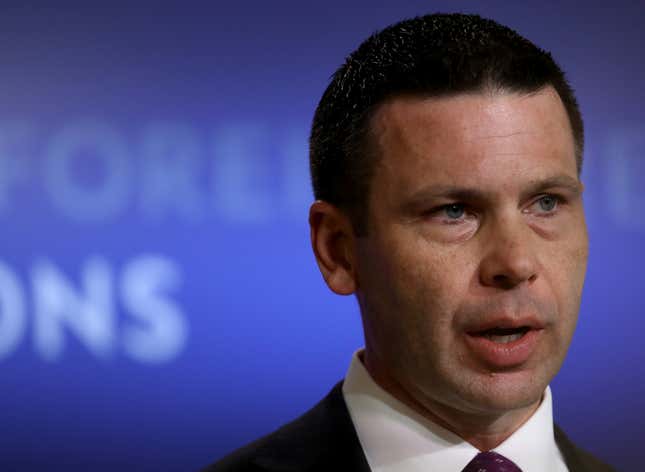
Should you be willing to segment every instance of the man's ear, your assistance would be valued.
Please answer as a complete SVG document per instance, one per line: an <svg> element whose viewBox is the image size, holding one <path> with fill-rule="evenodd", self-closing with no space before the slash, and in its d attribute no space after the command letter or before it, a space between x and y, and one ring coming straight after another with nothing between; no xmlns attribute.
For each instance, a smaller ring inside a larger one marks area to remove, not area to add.
<svg viewBox="0 0 645 472"><path fill-rule="evenodd" d="M312 246L319 268L328 287L334 292L341 295L348 295L353 293L357 286L355 268L356 270L354 247L354 234L352 225L347 215L335 206L327 202L318 200L310 206L309 219Z"/></svg>

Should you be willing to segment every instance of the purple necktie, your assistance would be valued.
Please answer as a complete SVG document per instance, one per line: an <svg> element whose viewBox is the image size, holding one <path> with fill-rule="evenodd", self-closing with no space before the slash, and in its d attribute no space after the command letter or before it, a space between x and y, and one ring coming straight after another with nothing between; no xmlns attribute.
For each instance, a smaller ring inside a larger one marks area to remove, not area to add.
<svg viewBox="0 0 645 472"><path fill-rule="evenodd" d="M462 472L522 472L520 468L513 462L509 459L493 451L489 451L485 452L482 452L476 455L465 467Z"/></svg>

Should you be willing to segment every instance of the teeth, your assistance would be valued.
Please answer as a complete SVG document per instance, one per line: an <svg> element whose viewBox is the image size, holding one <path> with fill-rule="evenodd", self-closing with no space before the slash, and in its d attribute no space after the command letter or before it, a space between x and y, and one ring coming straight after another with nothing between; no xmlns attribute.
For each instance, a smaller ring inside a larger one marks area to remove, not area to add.
<svg viewBox="0 0 645 472"><path fill-rule="evenodd" d="M485 336L490 340L494 342L504 344L512 342L517 340L521 338L525 333L515 333L517 334L505 335L500 335L486 334Z"/></svg>

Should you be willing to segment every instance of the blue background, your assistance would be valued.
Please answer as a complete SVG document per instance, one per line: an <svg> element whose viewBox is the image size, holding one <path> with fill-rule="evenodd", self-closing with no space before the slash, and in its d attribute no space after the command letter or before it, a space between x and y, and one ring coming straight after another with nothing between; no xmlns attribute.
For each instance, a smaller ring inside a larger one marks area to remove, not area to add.
<svg viewBox="0 0 645 472"><path fill-rule="evenodd" d="M645 415L643 280L645 225L645 121L644 8L639 2L615 1L603 6L557 2L352 2L333 0L318 3L278 2L196 3L117 5L0 6L0 470L45 470L195 470L306 410L343 376L353 351L363 344L356 300L332 295L322 282L309 247L306 213L310 201L306 140L313 111L334 69L368 34L404 17L436 11L478 12L510 26L551 52L566 69L580 101L586 122L585 197L591 242L591 256L578 330L562 371L553 382L556 418L573 439L624 471L645 459L642 446Z"/></svg>

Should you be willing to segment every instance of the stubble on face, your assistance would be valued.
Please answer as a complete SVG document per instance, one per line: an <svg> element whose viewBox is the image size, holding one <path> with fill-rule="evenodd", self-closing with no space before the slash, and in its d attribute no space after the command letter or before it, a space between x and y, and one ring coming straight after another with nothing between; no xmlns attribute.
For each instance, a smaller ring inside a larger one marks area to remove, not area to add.
<svg viewBox="0 0 645 472"><path fill-rule="evenodd" d="M562 364L575 327L587 258L587 239L572 136L564 107L553 89L547 88L532 94L490 93L465 94L442 98L397 97L383 104L372 119L372 131L380 156L370 187L368 234L356 240L358 301L361 307L366 340L365 364L374 379L397 398L464 437L469 429L484 429L484 424L502 432L492 442L516 429L536 408L545 388ZM527 355L514 365L511 360L517 357L492 354L471 333L495 320L529 320L538 327ZM557 211L547 214L542 209L546 195L558 196ZM452 218L457 208L465 211L461 218Z"/></svg>

